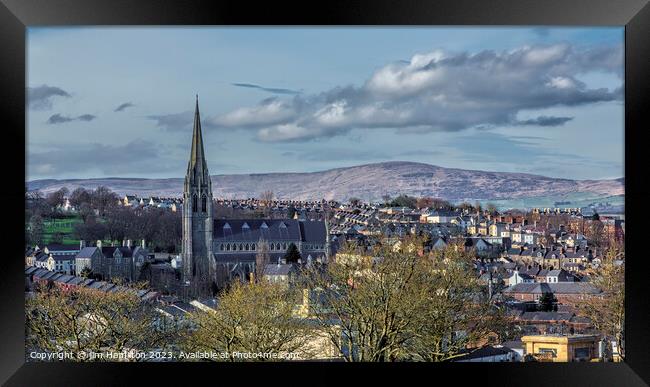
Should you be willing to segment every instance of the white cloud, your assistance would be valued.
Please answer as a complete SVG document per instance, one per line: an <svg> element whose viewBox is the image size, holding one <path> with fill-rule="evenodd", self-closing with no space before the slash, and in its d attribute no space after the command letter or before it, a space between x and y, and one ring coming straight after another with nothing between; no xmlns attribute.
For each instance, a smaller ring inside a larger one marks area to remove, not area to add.
<svg viewBox="0 0 650 387"><path fill-rule="evenodd" d="M542 116L519 122L516 117L520 111L544 109L553 106L572 106L622 99L621 89L592 88L575 77L588 71L598 71L618 74L623 64L622 50L618 46L587 48L559 44L546 46L524 46L514 50L499 52L487 50L475 53L449 53L438 50L414 55L409 61L391 63L377 70L360 86L337 87L315 95L297 95L288 99L270 98L253 107L242 107L210 120L210 125L257 130L256 138L261 141L303 141L340 135L352 129L389 128L407 132L444 131L456 131L476 127L492 127L501 125L558 126L570 121L571 117Z"/></svg>

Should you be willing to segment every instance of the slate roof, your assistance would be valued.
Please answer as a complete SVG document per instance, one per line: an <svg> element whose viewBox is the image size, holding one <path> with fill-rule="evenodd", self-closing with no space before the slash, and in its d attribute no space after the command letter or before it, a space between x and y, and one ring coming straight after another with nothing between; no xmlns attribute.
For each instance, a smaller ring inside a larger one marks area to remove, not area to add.
<svg viewBox="0 0 650 387"><path fill-rule="evenodd" d="M214 221L213 237L215 242L241 241L246 242L256 242L261 239L279 241L299 241L315 243L325 243L326 239L326 231L324 222L320 221L301 221L293 219L218 219Z"/></svg>
<svg viewBox="0 0 650 387"><path fill-rule="evenodd" d="M75 276L69 275L66 274L59 277L55 280L57 282L66 283L71 280L75 278Z"/></svg>
<svg viewBox="0 0 650 387"><path fill-rule="evenodd" d="M501 346L484 346L484 347L474 350L470 352L465 355L455 358L451 361L460 361L465 360L476 359L480 358L507 354L513 351L509 348Z"/></svg>
<svg viewBox="0 0 650 387"><path fill-rule="evenodd" d="M49 244L44 247L47 247L48 251L52 252L57 251L78 251L79 249L79 245L75 244Z"/></svg>
<svg viewBox="0 0 650 387"><path fill-rule="evenodd" d="M78 254L75 256L78 258L90 258L93 253L97 250L97 247L84 247L84 248L80 250Z"/></svg>
<svg viewBox="0 0 650 387"><path fill-rule="evenodd" d="M509 294L510 293L522 293L537 294L548 293L550 292L556 294L598 294L602 291L590 283L578 282L559 282L557 283L520 283L509 287L503 290L503 293Z"/></svg>
<svg viewBox="0 0 650 387"><path fill-rule="evenodd" d="M296 270L295 265L291 264L266 264L264 270L264 275L289 275L289 273Z"/></svg>
<svg viewBox="0 0 650 387"><path fill-rule="evenodd" d="M543 311L535 311L531 312L525 312L520 315L519 319L523 320L532 321L570 321L574 314L569 312Z"/></svg>

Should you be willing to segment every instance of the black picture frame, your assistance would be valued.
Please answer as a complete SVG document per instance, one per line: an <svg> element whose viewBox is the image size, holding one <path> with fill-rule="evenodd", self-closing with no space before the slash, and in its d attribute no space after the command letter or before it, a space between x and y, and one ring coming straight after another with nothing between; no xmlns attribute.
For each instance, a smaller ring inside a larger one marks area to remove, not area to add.
<svg viewBox="0 0 650 387"><path fill-rule="evenodd" d="M0 0L0 109L2 113L2 171L11 178L4 184L0 195L5 212L3 240L8 254L3 254L0 278L1 332L0 380L10 386L84 385L168 384L172 382L221 384L228 378L244 385L255 383L288 384L345 384L382 382L402 383L441 382L516 385L630 386L650 384L650 328L650 308L647 303L649 260L644 254L643 200L650 192L645 186L645 133L650 127L646 113L650 91L650 6L647 0L610 1L606 0L503 0L481 1L457 0L434 1L416 0L398 2L386 0L300 2L296 4L272 2L266 3L150 0ZM626 243L626 357L625 363L566 363L390 364L298 363L225 365L221 364L174 363L118 364L24 363L24 290L22 258L23 250L23 214L20 203L24 203L26 27L56 25L438 25L625 26L625 107Z"/></svg>

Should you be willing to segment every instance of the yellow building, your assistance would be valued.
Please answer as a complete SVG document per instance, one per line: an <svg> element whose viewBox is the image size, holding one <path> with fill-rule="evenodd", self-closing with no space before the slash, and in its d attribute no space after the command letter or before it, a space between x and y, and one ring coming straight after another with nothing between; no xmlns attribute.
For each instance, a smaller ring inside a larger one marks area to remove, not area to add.
<svg viewBox="0 0 650 387"><path fill-rule="evenodd" d="M531 355L539 361L558 362L588 362L599 357L599 353L598 349L599 343L599 337L596 335L531 335L529 336L523 336L521 339L525 347L525 354Z"/></svg>

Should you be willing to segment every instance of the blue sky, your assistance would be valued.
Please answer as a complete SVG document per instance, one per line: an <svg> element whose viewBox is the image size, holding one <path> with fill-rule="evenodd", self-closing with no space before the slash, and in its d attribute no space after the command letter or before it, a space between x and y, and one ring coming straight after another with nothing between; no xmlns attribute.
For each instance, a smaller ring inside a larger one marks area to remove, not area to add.
<svg viewBox="0 0 650 387"><path fill-rule="evenodd" d="M443 28L421 27L399 28L217 28L207 27L123 28L65 28L29 28L26 86L28 90L27 179L109 177L181 177L185 172L191 138L191 116L196 92L199 96L206 152L211 174L286 172L303 172L392 160L416 161L447 167L495 171L522 172L577 179L617 178L623 176L624 120L623 95L623 28Z"/></svg>

